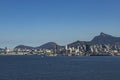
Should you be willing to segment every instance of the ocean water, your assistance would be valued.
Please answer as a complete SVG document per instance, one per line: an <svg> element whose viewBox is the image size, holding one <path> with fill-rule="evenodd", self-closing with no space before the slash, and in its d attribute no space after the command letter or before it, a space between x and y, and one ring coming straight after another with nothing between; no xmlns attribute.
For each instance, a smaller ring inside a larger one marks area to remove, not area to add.
<svg viewBox="0 0 120 80"><path fill-rule="evenodd" d="M32 56L0 56L0 80L120 80L120 57L104 56L99 56L81 57L50 57Z"/></svg>

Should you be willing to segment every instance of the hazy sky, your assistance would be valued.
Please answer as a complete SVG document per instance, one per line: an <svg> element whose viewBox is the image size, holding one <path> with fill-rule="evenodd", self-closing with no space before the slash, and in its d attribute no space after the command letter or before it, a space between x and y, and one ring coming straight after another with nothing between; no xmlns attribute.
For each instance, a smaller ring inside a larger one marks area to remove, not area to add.
<svg viewBox="0 0 120 80"><path fill-rule="evenodd" d="M61 45L65 45L72 42L77 40L86 41L90 41L93 37L97 35L101 32L107 33L116 36L120 36L120 0L0 0L0 47L4 47L6 46L11 47L15 47L16 45L23 44L31 46L38 46L45 43L50 41L55 42L56 42Z"/></svg>

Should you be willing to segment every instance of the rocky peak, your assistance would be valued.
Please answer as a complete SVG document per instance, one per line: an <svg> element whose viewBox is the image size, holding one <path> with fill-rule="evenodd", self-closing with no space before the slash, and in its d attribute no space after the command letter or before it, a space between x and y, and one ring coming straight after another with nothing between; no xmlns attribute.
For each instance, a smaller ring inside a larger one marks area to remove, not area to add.
<svg viewBox="0 0 120 80"><path fill-rule="evenodd" d="M120 38L119 37L115 37L108 34L106 34L102 32L101 32L99 36L94 37L92 41L91 42L103 44L114 44L120 42Z"/></svg>
<svg viewBox="0 0 120 80"><path fill-rule="evenodd" d="M41 46L35 48L39 49L51 49L62 48L64 46L61 46L54 42L49 42L44 44Z"/></svg>
<svg viewBox="0 0 120 80"><path fill-rule="evenodd" d="M102 32L100 34L101 36L105 36L106 34Z"/></svg>
<svg viewBox="0 0 120 80"><path fill-rule="evenodd" d="M110 35L106 34L102 32L101 31L100 36L103 37L112 36Z"/></svg>

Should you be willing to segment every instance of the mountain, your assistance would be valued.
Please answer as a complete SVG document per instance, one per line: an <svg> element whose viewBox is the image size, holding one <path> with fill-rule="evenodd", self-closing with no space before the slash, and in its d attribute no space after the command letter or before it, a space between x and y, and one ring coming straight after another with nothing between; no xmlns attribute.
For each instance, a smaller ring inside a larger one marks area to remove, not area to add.
<svg viewBox="0 0 120 80"><path fill-rule="evenodd" d="M120 37L115 37L111 35L106 34L102 32L101 32L99 36L94 37L92 41L91 42L98 44L118 44L119 43L120 45Z"/></svg>
<svg viewBox="0 0 120 80"><path fill-rule="evenodd" d="M100 35L97 36L92 39L94 40L88 41L76 41L67 45L68 47L72 47L77 48L79 46L87 46L99 44L103 45L104 44L110 44L112 47L112 45L116 45L119 46L120 44L120 37L115 37L111 35L103 33L102 31L100 34Z"/></svg>
<svg viewBox="0 0 120 80"><path fill-rule="evenodd" d="M75 47L86 44L89 42L81 41L76 41L67 45L69 47Z"/></svg>
<svg viewBox="0 0 120 80"><path fill-rule="evenodd" d="M120 46L120 37L115 37L111 35L103 33L102 31L100 34L101 35L99 35L95 37L90 41L78 41L71 43L66 46L71 47L77 48L79 46L83 47L86 46L94 45L99 44L110 44L111 46L114 45ZM57 44L54 42L49 42L47 43L42 45L34 48L34 47L22 45L17 46L13 49L61 49L65 48L65 46L61 46Z"/></svg>
<svg viewBox="0 0 120 80"><path fill-rule="evenodd" d="M1 47L0 50L3 50Z"/></svg>
<svg viewBox="0 0 120 80"><path fill-rule="evenodd" d="M38 49L59 49L64 47L62 46L61 46L53 42L48 42L48 43L41 45L43 46L35 47Z"/></svg>
<svg viewBox="0 0 120 80"><path fill-rule="evenodd" d="M0 47L0 51L6 50L1 48Z"/></svg>
<svg viewBox="0 0 120 80"><path fill-rule="evenodd" d="M22 45L19 45L14 48L15 49L34 49L34 47Z"/></svg>
<svg viewBox="0 0 120 80"><path fill-rule="evenodd" d="M92 42L82 41L76 41L72 43L67 45L67 47L73 48L71 47L73 47L77 49L80 47L83 48L91 46L89 45L93 45L93 43Z"/></svg>

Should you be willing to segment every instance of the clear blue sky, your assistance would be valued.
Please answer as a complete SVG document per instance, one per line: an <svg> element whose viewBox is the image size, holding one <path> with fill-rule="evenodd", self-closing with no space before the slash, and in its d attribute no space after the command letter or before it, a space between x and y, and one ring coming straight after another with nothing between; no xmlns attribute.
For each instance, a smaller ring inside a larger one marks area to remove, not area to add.
<svg viewBox="0 0 120 80"><path fill-rule="evenodd" d="M4 47L6 46L11 47L15 47L16 45L23 44L33 46L38 46L45 43L50 41L55 42L61 45L65 45L72 42L77 40L86 41L90 41L93 37L97 35L101 32L103 32L116 36L120 36L120 0L0 0L0 47Z"/></svg>

